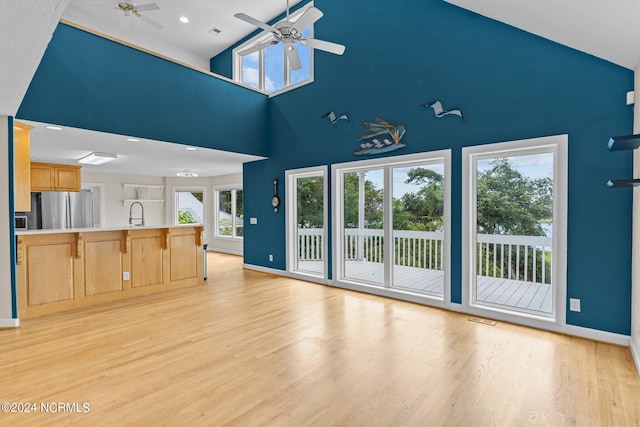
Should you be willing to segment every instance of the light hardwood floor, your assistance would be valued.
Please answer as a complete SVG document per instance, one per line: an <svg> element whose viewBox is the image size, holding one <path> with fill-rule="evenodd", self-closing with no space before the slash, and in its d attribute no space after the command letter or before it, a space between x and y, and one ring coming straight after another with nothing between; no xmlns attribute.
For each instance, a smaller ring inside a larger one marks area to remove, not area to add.
<svg viewBox="0 0 640 427"><path fill-rule="evenodd" d="M27 413L0 413L0 425L136 425L215 426L224 425L414 426L437 425L566 425L631 426L640 425L640 380L628 349L503 323L492 326L468 321L470 316L241 269L242 258L228 255L209 254L209 280L204 287L182 289L24 321L18 330L0 330L0 402L55 402L89 404L89 413Z"/></svg>

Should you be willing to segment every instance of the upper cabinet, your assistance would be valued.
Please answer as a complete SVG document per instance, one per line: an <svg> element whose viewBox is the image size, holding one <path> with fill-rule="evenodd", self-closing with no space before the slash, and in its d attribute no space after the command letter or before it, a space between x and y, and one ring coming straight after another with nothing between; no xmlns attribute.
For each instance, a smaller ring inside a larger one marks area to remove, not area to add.
<svg viewBox="0 0 640 427"><path fill-rule="evenodd" d="M30 132L33 127L26 124L14 121L14 179L15 211L31 211L30 182Z"/></svg>
<svg viewBox="0 0 640 427"><path fill-rule="evenodd" d="M35 192L40 191L67 191L76 192L81 190L81 177L80 166L44 163L32 162L30 170L31 191Z"/></svg>

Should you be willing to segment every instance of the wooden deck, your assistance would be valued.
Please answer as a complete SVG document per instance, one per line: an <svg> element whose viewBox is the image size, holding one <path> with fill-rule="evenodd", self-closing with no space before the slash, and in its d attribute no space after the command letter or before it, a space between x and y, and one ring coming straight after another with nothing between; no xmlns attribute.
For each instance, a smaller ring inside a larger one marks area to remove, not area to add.
<svg viewBox="0 0 640 427"><path fill-rule="evenodd" d="M484 302L516 308L520 308L545 313L552 313L552 293L550 284L544 284L483 276L477 276L477 300ZM394 288L395 288L433 295L443 295L444 283L444 271L402 266L394 266ZM345 277L349 279L361 280L372 283L383 285L384 281L383 264L364 261L346 261L345 266ZM322 274L324 264L320 261L304 261L299 263L299 268L304 271Z"/></svg>

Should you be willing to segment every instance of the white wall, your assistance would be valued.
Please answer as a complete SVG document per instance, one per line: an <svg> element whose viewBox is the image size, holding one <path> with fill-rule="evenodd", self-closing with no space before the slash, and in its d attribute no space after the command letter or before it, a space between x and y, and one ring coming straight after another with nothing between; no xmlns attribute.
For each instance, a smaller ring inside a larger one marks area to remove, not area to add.
<svg viewBox="0 0 640 427"><path fill-rule="evenodd" d="M632 297L631 344L631 348L639 373L640 371L640 188L634 188L633 211L632 254ZM635 95L636 101L634 111L634 134L640 133L640 58L635 70ZM640 149L636 149L634 153L634 178L640 178Z"/></svg>
<svg viewBox="0 0 640 427"><path fill-rule="evenodd" d="M137 199L135 187L129 187L123 190L123 184L164 185L164 192L154 189L149 190L151 199L164 199L164 204L153 202L144 202L146 225L174 225L176 221L174 213L174 191L204 190L203 202L205 207L204 211L205 221L204 243L209 245L208 250L216 251L240 255L243 254L243 240L215 237L214 222L214 188L221 186L242 186L242 174L225 175L211 178L153 177L132 175L104 174L82 171L82 183L104 184L105 202L105 210L104 227L122 226L128 225L130 203L122 204L122 199ZM133 212L135 218L139 216L139 207L135 206Z"/></svg>
<svg viewBox="0 0 640 427"><path fill-rule="evenodd" d="M11 214L9 208L9 199L10 195L9 186L9 164L14 160L9 158L9 118L6 116L0 116L0 172L0 200L2 200L0 212L0 327L18 326L17 320L12 318L12 274L10 250L13 238L10 233L10 226Z"/></svg>
<svg viewBox="0 0 640 427"><path fill-rule="evenodd" d="M165 179L161 177L152 177L132 175L106 174L82 172L82 183L105 184L105 189L104 193L105 201L105 218L103 218L103 227L128 226L128 222L131 202L126 202L123 207L123 199L137 199L135 187L129 187L123 190L123 184L161 185L165 185ZM165 219L165 211L164 204L156 202L143 201L145 218L145 225L154 226L158 226L170 224L169 220ZM164 193L157 189L149 189L151 199L161 199L167 201L166 197L167 192L165 187ZM133 217L140 217L140 206L134 206L133 211Z"/></svg>

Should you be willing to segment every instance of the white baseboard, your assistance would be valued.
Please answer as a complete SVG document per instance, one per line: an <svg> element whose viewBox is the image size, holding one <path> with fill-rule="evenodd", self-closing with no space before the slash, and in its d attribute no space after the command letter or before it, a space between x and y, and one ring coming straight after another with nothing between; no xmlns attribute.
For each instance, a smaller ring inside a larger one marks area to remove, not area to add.
<svg viewBox="0 0 640 427"><path fill-rule="evenodd" d="M640 376L640 349L636 348L635 344L633 340L630 340L630 344L629 345L632 355L632 357L634 361L639 374Z"/></svg>
<svg viewBox="0 0 640 427"><path fill-rule="evenodd" d="M282 270L248 264L243 264L244 268L275 275L303 280L316 283L329 285L344 289L352 290L397 299L413 302L427 306L442 308L457 312L475 315L475 314L466 310L462 304L454 303L446 304L407 294L406 296L401 294L396 293L390 294L384 290L346 283L319 280L316 278L295 274L291 274ZM631 347L631 351L634 352L634 359L640 372L639 352L632 345L630 336L571 325L564 325L557 328L543 327L539 329L549 330L589 339L618 345ZM522 326L537 327L534 325L524 325Z"/></svg>
<svg viewBox="0 0 640 427"><path fill-rule="evenodd" d="M209 243L207 250L207 252L216 252L228 254L233 255L243 256L243 251L236 251L223 248L219 248L213 247Z"/></svg>
<svg viewBox="0 0 640 427"><path fill-rule="evenodd" d="M566 334L590 339L592 340L605 342L625 346L630 346L630 336L608 332L571 325L566 325L565 330Z"/></svg>
<svg viewBox="0 0 640 427"><path fill-rule="evenodd" d="M243 268L247 269L284 277L291 278L324 285L331 285L331 281L308 275L287 272L287 271L249 264L243 264Z"/></svg>
<svg viewBox="0 0 640 427"><path fill-rule="evenodd" d="M19 319L0 319L0 328L16 328L20 326L20 322Z"/></svg>

